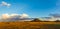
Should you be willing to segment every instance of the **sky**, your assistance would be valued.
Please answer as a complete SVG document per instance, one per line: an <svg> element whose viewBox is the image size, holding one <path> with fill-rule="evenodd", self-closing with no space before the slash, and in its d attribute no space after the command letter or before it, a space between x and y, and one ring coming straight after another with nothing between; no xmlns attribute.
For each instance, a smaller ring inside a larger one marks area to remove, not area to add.
<svg viewBox="0 0 60 29"><path fill-rule="evenodd" d="M36 17L34 18L39 17L48 17L50 13L51 14L57 13L60 14L60 0L0 0L0 15L5 14L24 14L24 13L29 15L31 17Z"/></svg>

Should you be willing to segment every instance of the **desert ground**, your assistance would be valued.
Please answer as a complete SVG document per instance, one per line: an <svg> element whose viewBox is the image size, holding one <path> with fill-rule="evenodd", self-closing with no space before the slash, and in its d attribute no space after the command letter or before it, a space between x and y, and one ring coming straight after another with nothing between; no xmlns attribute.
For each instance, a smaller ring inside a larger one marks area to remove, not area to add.
<svg viewBox="0 0 60 29"><path fill-rule="evenodd" d="M0 29L60 29L60 22L0 22Z"/></svg>

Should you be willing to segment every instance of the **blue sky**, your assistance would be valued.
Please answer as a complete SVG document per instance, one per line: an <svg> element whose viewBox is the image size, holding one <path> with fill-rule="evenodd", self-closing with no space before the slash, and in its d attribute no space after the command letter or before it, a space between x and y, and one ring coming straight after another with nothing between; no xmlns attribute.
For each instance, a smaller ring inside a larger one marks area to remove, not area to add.
<svg viewBox="0 0 60 29"><path fill-rule="evenodd" d="M1 1L7 2L5 3L12 5L10 6L9 7L9 8L3 5L4 6L0 6L0 15L6 13L10 14L13 13L21 14L24 13L28 14L30 17L46 17L50 15L48 14L55 13L59 13L60 11L59 12L60 8L59 10L60 6L60 3L59 5L60 1L58 0L0 0L0 4L3 2Z"/></svg>

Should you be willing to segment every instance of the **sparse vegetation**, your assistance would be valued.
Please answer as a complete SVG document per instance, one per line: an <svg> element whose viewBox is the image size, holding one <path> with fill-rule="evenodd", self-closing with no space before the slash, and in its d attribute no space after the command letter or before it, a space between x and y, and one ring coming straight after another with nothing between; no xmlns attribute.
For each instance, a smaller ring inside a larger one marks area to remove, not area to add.
<svg viewBox="0 0 60 29"><path fill-rule="evenodd" d="M35 19L30 22L40 22L42 21L38 18L35 18Z"/></svg>
<svg viewBox="0 0 60 29"><path fill-rule="evenodd" d="M60 20L56 20L55 22L60 22Z"/></svg>
<svg viewBox="0 0 60 29"><path fill-rule="evenodd" d="M49 21L42 21L38 18L33 19L35 20L30 21L26 21L20 22L16 21L10 22L0 22L0 29L60 29L60 24L59 20L54 21L56 22L52 21L53 22Z"/></svg>
<svg viewBox="0 0 60 29"><path fill-rule="evenodd" d="M59 23L53 22L0 22L0 29L60 29L60 21Z"/></svg>

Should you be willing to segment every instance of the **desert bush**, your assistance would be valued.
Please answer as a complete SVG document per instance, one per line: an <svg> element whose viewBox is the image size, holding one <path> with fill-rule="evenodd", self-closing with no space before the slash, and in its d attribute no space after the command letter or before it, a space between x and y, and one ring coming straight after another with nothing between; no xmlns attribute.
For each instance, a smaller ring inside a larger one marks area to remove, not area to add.
<svg viewBox="0 0 60 29"><path fill-rule="evenodd" d="M30 22L40 22L42 21L38 18L35 18L35 19Z"/></svg>
<svg viewBox="0 0 60 29"><path fill-rule="evenodd" d="M56 20L55 22L60 22L60 20Z"/></svg>

